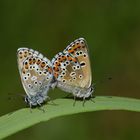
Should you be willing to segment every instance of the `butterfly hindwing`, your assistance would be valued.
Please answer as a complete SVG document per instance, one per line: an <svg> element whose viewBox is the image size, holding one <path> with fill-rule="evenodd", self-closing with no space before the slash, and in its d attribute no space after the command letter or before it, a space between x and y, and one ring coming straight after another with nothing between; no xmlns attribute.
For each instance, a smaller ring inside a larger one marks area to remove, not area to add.
<svg viewBox="0 0 140 140"><path fill-rule="evenodd" d="M17 53L18 59L19 73L20 71L21 80L24 88L27 95L27 102L29 102L29 104L34 106L42 103L46 100L48 96L47 95L48 90L49 90L52 79L53 79L51 62L41 54L38 52L31 49L25 48L20 48Z"/></svg>
<svg viewBox="0 0 140 140"><path fill-rule="evenodd" d="M80 64L78 62L77 58L70 56L72 55L62 53L58 53L58 55L56 55L52 62L53 65L54 75L57 80L58 81L59 81L65 84L70 85L74 84L74 86L79 86L79 82L75 83L76 78L78 81L78 75L81 75L82 73L82 71L78 71L79 68L80 70ZM56 56L60 55L59 56L59 57Z"/></svg>

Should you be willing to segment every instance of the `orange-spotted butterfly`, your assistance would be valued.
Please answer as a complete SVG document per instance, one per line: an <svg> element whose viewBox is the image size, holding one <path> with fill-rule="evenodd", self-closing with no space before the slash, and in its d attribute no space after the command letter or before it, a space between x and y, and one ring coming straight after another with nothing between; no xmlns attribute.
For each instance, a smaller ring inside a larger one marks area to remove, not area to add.
<svg viewBox="0 0 140 140"><path fill-rule="evenodd" d="M84 101L87 98L91 97L94 90L92 86L92 78L90 62L88 51L88 47L86 42L84 38L81 38L77 39L69 45L68 45L64 51L57 54L52 60L52 64L54 76L57 82L57 87L63 90L64 91L72 93L75 96L73 97L82 98L83 98Z"/></svg>
<svg viewBox="0 0 140 140"><path fill-rule="evenodd" d="M40 105L43 103L49 98L47 94L48 90L51 88L57 87L64 91L71 93L75 96L73 97L82 98L84 100L89 97L91 97L94 90L92 86L92 78L90 62L88 51L88 47L86 42L84 38L81 38L77 39L69 45L68 45L64 51L57 54L55 56L51 61L38 52L28 48L19 48L17 52L18 60L18 65L22 83L26 93L25 101L31 106L29 107Z"/></svg>
<svg viewBox="0 0 140 140"><path fill-rule="evenodd" d="M37 51L31 50L33 49L23 48L19 48L17 51L17 56L19 72L20 74L22 83L25 91L27 95L25 97L25 102L27 102L30 106L31 107L35 106L40 105L46 101L49 97L48 98L47 93L50 87L52 80L53 82L52 66L51 62L45 57L43 57L43 55Z"/></svg>

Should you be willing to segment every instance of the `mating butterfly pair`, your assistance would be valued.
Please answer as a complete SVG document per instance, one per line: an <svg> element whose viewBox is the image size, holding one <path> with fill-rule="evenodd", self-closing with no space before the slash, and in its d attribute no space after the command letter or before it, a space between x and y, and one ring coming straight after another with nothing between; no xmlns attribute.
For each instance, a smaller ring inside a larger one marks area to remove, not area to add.
<svg viewBox="0 0 140 140"><path fill-rule="evenodd" d="M40 105L46 101L49 97L48 97L47 93L50 88L58 87L64 91L72 93L74 97L81 98L84 100L89 97L92 96L93 88L91 84L92 81L91 70L90 62L88 52L88 48L86 42L84 38L79 38L66 47L66 48L63 52L59 52L51 61L38 52L28 48L19 48L17 51L18 65L22 83L24 88L27 95L24 100L31 106L29 107Z"/></svg>

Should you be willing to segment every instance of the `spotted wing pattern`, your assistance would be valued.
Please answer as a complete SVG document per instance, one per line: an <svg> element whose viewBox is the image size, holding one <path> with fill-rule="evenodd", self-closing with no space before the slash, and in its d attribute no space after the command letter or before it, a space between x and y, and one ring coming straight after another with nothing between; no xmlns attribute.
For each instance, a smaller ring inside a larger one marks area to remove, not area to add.
<svg viewBox="0 0 140 140"><path fill-rule="evenodd" d="M52 66L50 61L40 53L31 49L27 48L19 48L17 52L18 65L21 78L22 83L24 88L27 95L28 96L24 99L31 105L29 106L34 106L42 104L48 98L47 93L51 85L51 82L53 78L52 71Z"/></svg>
<svg viewBox="0 0 140 140"><path fill-rule="evenodd" d="M91 70L89 57L88 52L88 48L86 42L83 38L79 38L66 47L66 49L62 52L58 53L52 60L53 69L54 71L54 75L58 82L58 84L57 86L61 89L67 92L72 92L76 97L80 97L86 98L90 96L93 91L91 85L92 78L91 75Z"/></svg>

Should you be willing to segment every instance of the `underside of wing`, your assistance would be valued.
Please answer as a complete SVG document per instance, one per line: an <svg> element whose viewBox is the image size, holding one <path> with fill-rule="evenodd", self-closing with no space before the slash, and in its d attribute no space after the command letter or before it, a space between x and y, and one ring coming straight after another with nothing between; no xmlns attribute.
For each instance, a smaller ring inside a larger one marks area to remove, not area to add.
<svg viewBox="0 0 140 140"><path fill-rule="evenodd" d="M56 79L61 82L65 85L65 84L72 87L87 88L89 88L91 85L91 80L92 80L90 62L87 47L85 40L82 38L80 38L71 43L63 52L64 53L59 53L56 55L52 61L53 68L54 70L54 74Z"/></svg>
<svg viewBox="0 0 140 140"><path fill-rule="evenodd" d="M21 78L22 83L27 95L30 97L34 96L38 93L45 94L43 95L47 94L47 92L49 88L51 82L53 78L52 73L51 63L47 58L43 57L43 55L38 52L31 49L25 48L19 48L17 54L18 58L18 62L19 70Z"/></svg>

